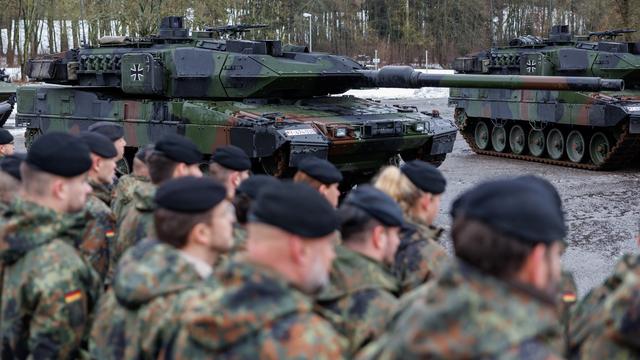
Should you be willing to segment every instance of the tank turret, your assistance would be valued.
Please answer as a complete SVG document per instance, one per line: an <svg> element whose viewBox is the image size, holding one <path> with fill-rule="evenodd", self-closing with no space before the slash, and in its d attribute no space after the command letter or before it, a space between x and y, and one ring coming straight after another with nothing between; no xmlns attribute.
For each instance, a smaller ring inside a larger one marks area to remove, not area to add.
<svg viewBox="0 0 640 360"><path fill-rule="evenodd" d="M102 38L98 47L85 48L29 61L27 70L30 80L95 88L99 87L115 89L127 94L171 98L194 98L215 100L253 98L302 98L343 93L351 89L378 87L418 88L423 87L458 87L587 91L620 90L623 82L616 80L604 80L593 78L565 78L494 76L490 79L471 75L436 75L421 73L407 67L385 67L380 70L366 70L357 62L346 57L320 53L289 51L278 41L268 40L254 41L231 38L222 40L215 37L221 33L233 36L257 26L241 25L207 29L189 36L182 24L181 18L171 17L163 19L158 36L146 39Z"/></svg>

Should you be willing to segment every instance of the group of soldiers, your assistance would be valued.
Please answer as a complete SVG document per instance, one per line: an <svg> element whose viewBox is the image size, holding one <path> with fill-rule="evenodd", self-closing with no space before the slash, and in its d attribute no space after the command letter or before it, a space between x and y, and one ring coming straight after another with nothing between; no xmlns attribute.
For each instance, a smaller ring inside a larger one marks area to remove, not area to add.
<svg viewBox="0 0 640 360"><path fill-rule="evenodd" d="M440 170L419 160L382 168L369 184L357 185L340 202L342 174L331 162L313 157L302 159L292 180L250 174L252 162L240 148L229 146L217 148L203 172L203 155L192 141L175 133L137 151L130 174L116 178L116 165L123 157L126 144L122 127L113 123L97 123L78 135L50 132L34 141L27 154L13 154L13 136L0 129L0 263L1 267L0 326L2 359L93 358L97 359L294 358L334 359L343 358L517 358L528 359L583 358L639 358L640 260L636 255L625 255L612 276L576 304L575 288L564 279L560 260L567 234L561 199L549 181L533 176L499 179L475 185L457 198L451 208L453 257L442 246L443 229L434 225L447 182Z"/></svg>

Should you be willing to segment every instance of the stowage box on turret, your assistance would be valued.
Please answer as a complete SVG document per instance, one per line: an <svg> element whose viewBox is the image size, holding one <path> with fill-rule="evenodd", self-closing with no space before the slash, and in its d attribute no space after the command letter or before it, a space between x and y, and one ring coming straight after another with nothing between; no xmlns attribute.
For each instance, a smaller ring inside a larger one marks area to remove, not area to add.
<svg viewBox="0 0 640 360"><path fill-rule="evenodd" d="M205 154L211 154L217 147L228 144L239 146L253 159L254 170L284 176L305 156L328 158L346 175L346 185L365 180L381 166L401 157L405 160L417 158L437 164L441 163L452 150L457 130L452 121L420 112L410 107L395 107L349 96L330 96L358 88L383 87L418 88L428 86L496 87L510 89L530 88L534 89L598 91L603 88L620 88L620 82L589 78L569 78L496 76L488 83L486 77L474 75L427 75L406 67L385 67L378 71L368 70L349 58L321 53L309 53L306 47L282 45L280 41L253 41L236 39L228 35L249 30L252 26L232 26L190 33L184 28L180 17L163 18L158 36L141 39L122 37L101 38L97 47L85 47L29 61L28 75L30 79L50 83L19 88L16 122L27 126L27 144L42 133L54 130L77 132L98 121L113 121L123 124L128 145L127 156L132 156L136 148L154 141L167 132L183 134L193 140ZM226 40L220 39L221 32L227 35Z"/></svg>
<svg viewBox="0 0 640 360"><path fill-rule="evenodd" d="M486 75L487 81L496 74L522 74L538 76L558 75L567 76L596 76L624 81L626 90L621 92L601 91L518 91L463 88L451 89L449 103L454 105L456 122L464 138L476 153L527 160L594 170L624 167L640 154L640 42L620 42L615 39L620 35L634 31L625 29L591 33L587 36L573 36L566 25L553 26L549 39L544 39L528 35L512 40L508 46L491 49L455 60L454 66L457 72Z"/></svg>

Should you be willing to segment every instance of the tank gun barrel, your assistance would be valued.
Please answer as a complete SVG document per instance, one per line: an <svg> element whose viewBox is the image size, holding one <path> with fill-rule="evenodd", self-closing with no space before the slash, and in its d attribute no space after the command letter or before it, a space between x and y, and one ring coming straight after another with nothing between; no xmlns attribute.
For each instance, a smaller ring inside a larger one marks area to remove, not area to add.
<svg viewBox="0 0 640 360"><path fill-rule="evenodd" d="M594 91L622 91L625 87L622 79L605 79L594 77L535 76L507 75L478 75L456 74L428 74L417 71L408 66L386 66L379 70L361 70L367 81L361 87L387 87L410 88L434 87L471 88L491 88L506 89L545 90Z"/></svg>

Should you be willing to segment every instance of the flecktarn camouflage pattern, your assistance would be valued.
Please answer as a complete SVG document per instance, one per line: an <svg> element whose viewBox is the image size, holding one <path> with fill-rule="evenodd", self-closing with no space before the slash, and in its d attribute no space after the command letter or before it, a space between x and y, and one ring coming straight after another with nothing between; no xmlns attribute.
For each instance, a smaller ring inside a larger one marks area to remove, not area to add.
<svg viewBox="0 0 640 360"><path fill-rule="evenodd" d="M482 89L451 89L449 103L455 107L455 119L466 142L476 153L594 170L624 167L640 153L640 42L618 42L615 37L631 31L621 30L592 33L588 36L573 36L566 25L554 26L548 40L532 36L522 36L511 41L508 47L495 48L455 60L454 67L459 73L484 74L489 82L494 74L597 76L624 80L625 91L600 91L586 89L579 91L546 91Z"/></svg>
<svg viewBox="0 0 640 360"><path fill-rule="evenodd" d="M486 77L475 75L437 75L420 73L408 67L385 67L378 71L367 70L351 59L342 56L309 52L305 47L284 45L280 41L262 40L219 39L219 34L245 32L249 27L236 26L193 32L190 36L180 17L167 17L162 20L159 35L146 38L110 37L101 39L98 46L81 48L29 61L28 74L30 79L67 86L45 85L25 86L18 89L17 124L27 126L27 145L40 134L55 130L77 132L97 121L112 121L123 125L129 148L126 155L132 157L136 147L154 142L165 133L183 134L195 142L203 153L210 154L220 146L231 144L241 147L252 159L255 171L276 175L288 175L302 157L315 156L331 160L345 175L344 187L367 179L382 165L397 161L399 155L406 161L418 158L438 165L452 149L456 135L456 124L435 114L420 113L413 107L396 107L347 96L331 96L351 89L379 87L494 87L512 89L522 88L555 90L617 88L618 84L594 78L565 78L496 76L487 84Z"/></svg>
<svg viewBox="0 0 640 360"><path fill-rule="evenodd" d="M0 317L0 332L2 336L0 358L5 359L25 359L30 356L35 359L56 358L77 358L81 353L81 347L88 334L93 312L102 288L102 283L90 264L79 255L74 247L79 240L70 238L70 228L75 227L75 218L59 214L52 210L17 199L6 210L0 220L0 263L2 270L2 281Z"/></svg>
<svg viewBox="0 0 640 360"><path fill-rule="evenodd" d="M152 240L145 240L127 251L119 264L112 286L100 301L91 333L91 355L98 359L154 359L158 357L174 331L179 313L172 313L173 303L180 293L198 286L203 280L193 266L172 246Z"/></svg>
<svg viewBox="0 0 640 360"><path fill-rule="evenodd" d="M178 308L170 313L181 314L180 327L165 357L171 359L222 358L235 359L252 358L259 354L261 359L312 359L329 360L342 358L347 345L345 339L337 333L327 321L315 313L312 299L287 283L281 276L270 270L248 262L232 262L216 271L211 279L201 288L187 291L179 296L174 303Z"/></svg>
<svg viewBox="0 0 640 360"><path fill-rule="evenodd" d="M427 291L417 291L424 297L416 297L407 309L403 311L383 336L364 350L360 358L395 359L421 359L426 358L449 359L560 359L563 355L562 331L554 301L532 288L505 282L485 275L467 265L453 260L434 285Z"/></svg>
<svg viewBox="0 0 640 360"><path fill-rule="evenodd" d="M330 284L317 297L318 305L335 314L338 322L332 324L350 341L349 353L354 353L367 343L380 335L389 319L398 302L399 286L398 280L384 264L343 246L338 245L336 249L336 258L333 262L330 279Z"/></svg>
<svg viewBox="0 0 640 360"><path fill-rule="evenodd" d="M400 283L400 294L405 294L415 289L428 281L435 279L441 272L448 260L448 256L445 249L437 242L444 229L425 224L421 221L410 217L405 217L405 224L401 230L400 239L400 244L396 253L395 260L393 267L393 272Z"/></svg>

